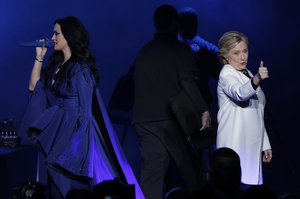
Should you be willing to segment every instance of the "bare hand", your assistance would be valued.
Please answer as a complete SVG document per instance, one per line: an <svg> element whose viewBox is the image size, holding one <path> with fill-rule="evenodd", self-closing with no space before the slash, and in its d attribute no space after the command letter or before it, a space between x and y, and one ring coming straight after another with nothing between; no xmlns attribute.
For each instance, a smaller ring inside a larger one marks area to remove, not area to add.
<svg viewBox="0 0 300 199"><path fill-rule="evenodd" d="M263 61L261 61L260 64L257 74L253 77L253 83L258 86L260 83L260 81L265 79L269 77L268 72L267 66L266 68L263 64Z"/></svg>
<svg viewBox="0 0 300 199"><path fill-rule="evenodd" d="M202 126L200 130L200 131L208 128L211 126L211 119L210 115L208 111L206 111L202 113Z"/></svg>
<svg viewBox="0 0 300 199"><path fill-rule="evenodd" d="M272 150L270 149L266 149L268 150L263 151L263 162L266 162L267 163L271 161L272 157Z"/></svg>
<svg viewBox="0 0 300 199"><path fill-rule="evenodd" d="M269 77L268 72L267 66L266 68L263 64L263 61L261 61L260 64L260 66L258 70L258 73L257 73L261 81L262 80L263 80Z"/></svg>

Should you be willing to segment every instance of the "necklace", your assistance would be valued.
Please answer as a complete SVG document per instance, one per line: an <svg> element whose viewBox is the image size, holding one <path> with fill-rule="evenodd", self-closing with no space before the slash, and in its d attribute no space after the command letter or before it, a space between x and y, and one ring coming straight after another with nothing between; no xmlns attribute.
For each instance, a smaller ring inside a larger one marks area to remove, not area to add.
<svg viewBox="0 0 300 199"><path fill-rule="evenodd" d="M61 70L62 66L60 63L56 70L52 78L51 85L53 85L57 79L58 75L58 72Z"/></svg>

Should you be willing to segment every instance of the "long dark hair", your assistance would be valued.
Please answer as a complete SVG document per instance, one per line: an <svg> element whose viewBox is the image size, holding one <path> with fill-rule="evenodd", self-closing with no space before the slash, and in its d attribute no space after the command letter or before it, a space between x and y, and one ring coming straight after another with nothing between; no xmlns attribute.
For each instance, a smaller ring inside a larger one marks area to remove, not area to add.
<svg viewBox="0 0 300 199"><path fill-rule="evenodd" d="M91 70L97 82L99 81L99 73L95 65L95 58L92 53L90 49L90 40L89 33L79 19L73 16L69 16L64 18L58 19L54 21L54 24L59 24L61 28L62 33L68 44L70 48L72 54L70 60L83 64L87 65ZM53 72L60 62L62 64L63 58L63 51L55 51L50 57L50 63L44 73L45 83L47 85L51 77Z"/></svg>

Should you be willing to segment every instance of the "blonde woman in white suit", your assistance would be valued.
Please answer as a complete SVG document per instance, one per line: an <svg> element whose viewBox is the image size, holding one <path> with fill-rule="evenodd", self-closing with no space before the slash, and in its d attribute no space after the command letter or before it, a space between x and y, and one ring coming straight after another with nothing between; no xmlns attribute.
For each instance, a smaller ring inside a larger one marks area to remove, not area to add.
<svg viewBox="0 0 300 199"><path fill-rule="evenodd" d="M262 81L269 77L267 69L261 60L258 72L254 75L247 69L248 53L248 39L244 34L236 31L225 32L218 42L219 52L219 57L224 65L220 73L217 90L219 110L217 115L218 121L217 144L217 148L226 147L230 148L237 152L240 157L242 173L241 182L247 185L258 185L263 184L262 171L262 162L270 162L272 158L272 151L268 136L265 128L264 119L265 96L260 86Z"/></svg>

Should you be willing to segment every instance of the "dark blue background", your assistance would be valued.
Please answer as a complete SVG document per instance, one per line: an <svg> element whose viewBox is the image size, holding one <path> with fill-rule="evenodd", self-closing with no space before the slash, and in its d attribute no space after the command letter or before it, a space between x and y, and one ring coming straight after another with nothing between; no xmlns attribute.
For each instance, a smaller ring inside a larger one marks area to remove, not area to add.
<svg viewBox="0 0 300 199"><path fill-rule="evenodd" d="M80 1L68 0L0 0L0 72L0 120L7 118L14 118L18 125L25 110L28 94L27 90L29 77L36 52L34 48L22 47L17 44L22 41L29 41L47 37L51 38L53 30L53 23L55 19L71 15L79 17L90 32L92 47L97 60L97 64L101 72L101 81L99 87L105 102L108 103L118 79L128 71L138 51L144 43L152 37L154 30L152 19L152 15L155 8L162 3L170 3L179 9L186 6L194 7L199 13L199 34L209 41L216 43L223 33L230 30L236 30L244 32L249 38L250 46L249 68L254 74L259 66L259 61L263 60L269 71L270 78L264 82L262 86L267 97L266 122L274 153L274 161L266 170L267 179L280 173L278 179L270 180L270 184L278 180L282 184L287 183L299 177L300 157L299 143L300 133L298 126L299 116L299 68L300 64L299 53L300 35L299 26L300 22L299 5L296 0L275 1L271 0L258 1L248 0L208 0L204 1L190 0L170 0L166 1L156 0L129 0L125 1L115 0L84 0Z"/></svg>

